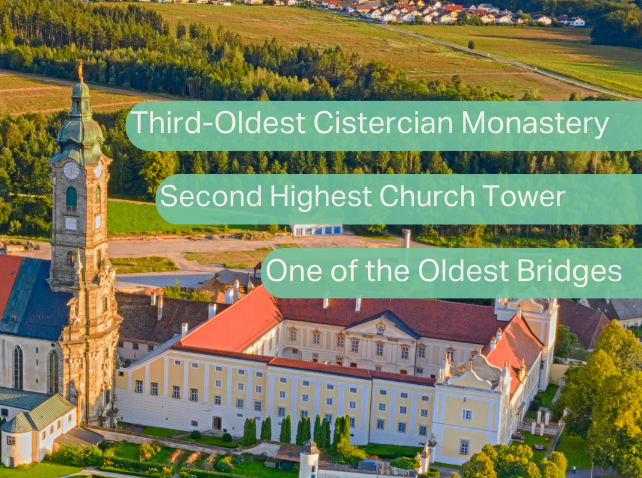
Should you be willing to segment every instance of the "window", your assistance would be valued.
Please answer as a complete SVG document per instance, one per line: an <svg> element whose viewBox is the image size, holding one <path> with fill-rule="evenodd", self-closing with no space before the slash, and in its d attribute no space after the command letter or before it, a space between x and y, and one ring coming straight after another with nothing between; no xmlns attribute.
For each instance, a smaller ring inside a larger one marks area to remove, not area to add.
<svg viewBox="0 0 642 478"><path fill-rule="evenodd" d="M258 378L262 378L263 376L263 372L256 372L255 375Z"/></svg>
<svg viewBox="0 0 642 478"><path fill-rule="evenodd" d="M99 209L101 206L101 191L100 186L98 186L96 187L95 196L95 204Z"/></svg>
<svg viewBox="0 0 642 478"><path fill-rule="evenodd" d="M148 345L148 352L150 352L154 351L154 345Z"/></svg>
<svg viewBox="0 0 642 478"><path fill-rule="evenodd" d="M196 389L192 388L190 391L190 401L194 402L198 402L198 389Z"/></svg>
<svg viewBox="0 0 642 478"><path fill-rule="evenodd" d="M386 404L384 403L379 403L378 406L378 410L384 412L386 411Z"/></svg>
<svg viewBox="0 0 642 478"><path fill-rule="evenodd" d="M334 229L334 233L336 234L340 234L341 232L341 226L335 226Z"/></svg>
<svg viewBox="0 0 642 478"><path fill-rule="evenodd" d="M179 366L181 365L181 361L179 360L174 360L174 364L175 366ZM137 348L137 344L135 344L135 348Z"/></svg>
<svg viewBox="0 0 642 478"><path fill-rule="evenodd" d="M418 434L421 436L427 436L427 426L423 425L420 425Z"/></svg>
<svg viewBox="0 0 642 478"><path fill-rule="evenodd" d="M242 383L237 383L237 390L240 391L244 391L244 385L246 384Z"/></svg>
<svg viewBox="0 0 642 478"><path fill-rule="evenodd" d="M400 394L400 398L403 399L407 399L408 397L408 393L402 392Z"/></svg>
<svg viewBox="0 0 642 478"><path fill-rule="evenodd" d="M193 427L197 427L198 425L198 421L192 420L191 422L191 426Z"/></svg>
<svg viewBox="0 0 642 478"><path fill-rule="evenodd" d="M107 296L104 296L102 299L102 311L105 312L108 310L108 300Z"/></svg>
<svg viewBox="0 0 642 478"><path fill-rule="evenodd" d="M467 440L460 440L460 454L463 455L468 455L469 453L469 441Z"/></svg>
<svg viewBox="0 0 642 478"><path fill-rule="evenodd" d="M342 336L338 336L337 339L337 347L343 347L344 345L344 337Z"/></svg>
<svg viewBox="0 0 642 478"><path fill-rule="evenodd" d="M137 343L133 343L132 346L133 350L139 350L139 344ZM175 365L180 365L180 361L175 361ZM176 363L177 362L179 363Z"/></svg>
<svg viewBox="0 0 642 478"><path fill-rule="evenodd" d="M42 431L42 435L41 435L43 440L46 439L46 431Z"/></svg>
<svg viewBox="0 0 642 478"><path fill-rule="evenodd" d="M152 382L150 385L150 394L153 395L158 395L158 383L156 383Z"/></svg>
<svg viewBox="0 0 642 478"><path fill-rule="evenodd" d="M325 416L326 420L327 419L330 424L332 424L333 416L332 414L326 413Z"/></svg>
<svg viewBox="0 0 642 478"><path fill-rule="evenodd" d="M260 394L262 393L262 386L258 385L256 386L255 387L255 393Z"/></svg>
<svg viewBox="0 0 642 478"><path fill-rule="evenodd" d="M428 410L426 409L421 409L420 412L420 417L425 418L429 417L428 416Z"/></svg>
<svg viewBox="0 0 642 478"><path fill-rule="evenodd" d="M408 359L409 352L409 348L404 346L404 347L401 348L401 358L404 359Z"/></svg>
<svg viewBox="0 0 642 478"><path fill-rule="evenodd" d="M319 344L320 342L320 334L317 333L313 333L313 344Z"/></svg>
<svg viewBox="0 0 642 478"><path fill-rule="evenodd" d="M236 408L241 409L245 408L244 407L244 399L240 398L237 398L236 401Z"/></svg>
<svg viewBox="0 0 642 478"><path fill-rule="evenodd" d="M309 395L307 394L302 394L302 402L309 402Z"/></svg>
<svg viewBox="0 0 642 478"><path fill-rule="evenodd" d="M355 387L350 387L349 389L349 393L354 394L358 393L357 392L357 388Z"/></svg>
<svg viewBox="0 0 642 478"><path fill-rule="evenodd" d="M399 413L403 415L406 415L407 413L407 407L405 406L400 406L399 409Z"/></svg>
<svg viewBox="0 0 642 478"><path fill-rule="evenodd" d="M281 377L279 380L280 383L287 383L287 378Z"/></svg>
<svg viewBox="0 0 642 478"><path fill-rule="evenodd" d="M422 368L418 368L416 369L417 373L418 374L422 374L424 373L424 369Z"/></svg>
<svg viewBox="0 0 642 478"><path fill-rule="evenodd" d="M329 390L334 390L334 384L326 384L326 389Z"/></svg>
<svg viewBox="0 0 642 478"><path fill-rule="evenodd" d="M382 367L378 365L376 367L375 365L375 369L377 372L381 372L382 371Z"/></svg>
<svg viewBox="0 0 642 478"><path fill-rule="evenodd" d="M376 355L378 356L382 356L383 354L383 344L376 344Z"/></svg>
<svg viewBox="0 0 642 478"><path fill-rule="evenodd" d="M332 232L332 227L325 227L325 234L331 234Z"/></svg>
<svg viewBox="0 0 642 478"><path fill-rule="evenodd" d="M22 349L18 346L16 346L13 351L13 388L22 390L23 386L23 354Z"/></svg>
<svg viewBox="0 0 642 478"><path fill-rule="evenodd" d="M359 344L358 340L352 340L351 344L351 351L354 352L358 352Z"/></svg>
<svg viewBox="0 0 642 478"><path fill-rule="evenodd" d="M262 401L254 401L254 411L257 412L261 412L262 410Z"/></svg>
<svg viewBox="0 0 642 478"><path fill-rule="evenodd" d="M271 352L273 346L272 342L272 338L270 338L268 342L268 348Z"/></svg>
<svg viewBox="0 0 642 478"><path fill-rule="evenodd" d="M216 372L221 372L223 371L223 367L219 366L216 366L215 369Z"/></svg>
<svg viewBox="0 0 642 478"><path fill-rule="evenodd" d="M194 362L191 362L191 367L195 369L198 369L199 368L199 364Z"/></svg>
<svg viewBox="0 0 642 478"><path fill-rule="evenodd" d="M277 416L280 417L285 417L286 415L286 408L284 407L278 407L277 412Z"/></svg>
<svg viewBox="0 0 642 478"><path fill-rule="evenodd" d="M296 341L296 332L295 330L291 330L290 333L290 341Z"/></svg>
<svg viewBox="0 0 642 478"><path fill-rule="evenodd" d="M404 422L398 422L398 425L397 429L399 433L406 433L406 423Z"/></svg>
<svg viewBox="0 0 642 478"><path fill-rule="evenodd" d="M333 406L333 399L334 398L328 397L326 399L326 405L329 406Z"/></svg>
<svg viewBox="0 0 642 478"><path fill-rule="evenodd" d="M244 376L245 374L245 370L243 369L238 369L237 372L238 375Z"/></svg>
<svg viewBox="0 0 642 478"><path fill-rule="evenodd" d="M306 410L301 410L301 419L304 419L308 417L309 416L309 412Z"/></svg>
<svg viewBox="0 0 642 478"><path fill-rule="evenodd" d="M68 422L72 422L72 414L69 414L68 417Z"/></svg>
<svg viewBox="0 0 642 478"><path fill-rule="evenodd" d="M449 349L446 354L448 358L449 361L453 361L454 359L454 351L453 349Z"/></svg>
<svg viewBox="0 0 642 478"><path fill-rule="evenodd" d="M172 398L176 399L180 399L180 386L173 386L173 391Z"/></svg>
<svg viewBox="0 0 642 478"><path fill-rule="evenodd" d="M74 254L70 251L68 251L66 257L66 265L71 267L75 266L75 258Z"/></svg>
<svg viewBox="0 0 642 478"><path fill-rule="evenodd" d="M136 380L135 388L135 392L138 393L142 393L143 391L143 381L139 380Z"/></svg>
<svg viewBox="0 0 642 478"><path fill-rule="evenodd" d="M383 396L386 396L387 394L387 390L381 389L380 391L379 389L379 394Z"/></svg>
<svg viewBox="0 0 642 478"><path fill-rule="evenodd" d="M215 387L218 388L222 388L222 380L218 379L216 380L215 381Z"/></svg>
<svg viewBox="0 0 642 478"><path fill-rule="evenodd" d="M307 387L311 386L310 385L310 382L308 381L303 381L302 384L302 386Z"/></svg>
<svg viewBox="0 0 642 478"><path fill-rule="evenodd" d="M420 358L424 358L425 356L425 347L419 347L418 350L418 355Z"/></svg>
<svg viewBox="0 0 642 478"><path fill-rule="evenodd" d="M356 409L356 402L354 401L349 401L349 408L352 409Z"/></svg>
<svg viewBox="0 0 642 478"><path fill-rule="evenodd" d="M50 427L50 435L54 433L54 427L52 424Z"/></svg>
<svg viewBox="0 0 642 478"><path fill-rule="evenodd" d="M58 355L56 351L51 351L48 357L48 390L49 394L57 394L59 391L59 360Z"/></svg>
<svg viewBox="0 0 642 478"><path fill-rule="evenodd" d="M117 346L119 348L123 348L124 346L124 344L122 340L119 340Z"/></svg>
<svg viewBox="0 0 642 478"><path fill-rule="evenodd" d="M0 416L5 417L7 417L9 412L8 409L4 408L3 407L0 411Z"/></svg>
<svg viewBox="0 0 642 478"><path fill-rule="evenodd" d="M71 187L69 187L66 192L66 210L71 213L76 212L77 202L77 192L75 188Z"/></svg>
<svg viewBox="0 0 642 478"><path fill-rule="evenodd" d="M384 328L383 326L379 326L377 330L377 334L379 335L383 335L384 333Z"/></svg>
<svg viewBox="0 0 642 478"><path fill-rule="evenodd" d="M214 395L214 404L217 405L221 405L222 403L222 397L219 395Z"/></svg>
<svg viewBox="0 0 642 478"><path fill-rule="evenodd" d="M349 417L350 428L356 428L356 419L353 417Z"/></svg>
<svg viewBox="0 0 642 478"><path fill-rule="evenodd" d="M7 445L14 445L15 443L15 438L11 436L7 436Z"/></svg>
<svg viewBox="0 0 642 478"><path fill-rule="evenodd" d="M383 419L377 419L376 427L378 430L382 430L385 429L385 420Z"/></svg>
<svg viewBox="0 0 642 478"><path fill-rule="evenodd" d="M462 420L471 421L473 418L473 411L469 410L462 410Z"/></svg>
<svg viewBox="0 0 642 478"><path fill-rule="evenodd" d="M286 391L282 391L284 390L280 391L279 392L279 398L282 399L286 399L287 393L286 395Z"/></svg>

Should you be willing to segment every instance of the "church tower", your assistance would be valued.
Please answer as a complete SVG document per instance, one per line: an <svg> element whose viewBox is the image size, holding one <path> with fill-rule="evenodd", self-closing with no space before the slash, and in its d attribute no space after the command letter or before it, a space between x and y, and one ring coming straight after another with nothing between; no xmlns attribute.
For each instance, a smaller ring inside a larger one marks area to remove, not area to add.
<svg viewBox="0 0 642 478"><path fill-rule="evenodd" d="M71 292L69 323L63 330L59 346L63 349L62 372L63 396L78 405L80 418L86 423L110 426L115 413L112 392L114 349L118 339L118 328L122 319L118 316L114 288L115 273L108 259L107 220L107 197L108 167L112 160L102 154L101 145L104 140L101 128L93 119L89 103L89 87L82 80L82 61L79 68L79 83L74 86L69 120L62 126L56 140L60 148L49 161L52 168L53 212L50 277L48 281L53 292Z"/></svg>

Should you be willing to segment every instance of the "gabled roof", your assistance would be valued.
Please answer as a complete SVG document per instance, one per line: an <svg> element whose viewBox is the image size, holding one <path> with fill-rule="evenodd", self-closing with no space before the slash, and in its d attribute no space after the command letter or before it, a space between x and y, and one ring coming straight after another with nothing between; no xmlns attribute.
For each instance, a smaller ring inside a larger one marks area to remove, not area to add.
<svg viewBox="0 0 642 478"><path fill-rule="evenodd" d="M50 398L51 395L15 389L14 388L0 387L0 405L15 408L26 410L32 410Z"/></svg>
<svg viewBox="0 0 642 478"><path fill-rule="evenodd" d="M609 319L624 320L642 317L642 299L611 299L607 301L606 299L586 299L590 307L604 313Z"/></svg>
<svg viewBox="0 0 642 478"><path fill-rule="evenodd" d="M416 332L409 327L400 319L395 314L388 310L380 314L370 317L358 322L352 324L348 327L346 327L346 331L356 327L369 322L381 320L385 320L393 324L397 328L401 331L412 337L416 339L420 337Z"/></svg>
<svg viewBox="0 0 642 478"><path fill-rule="evenodd" d="M69 320L69 308L67 304L72 297L71 293L60 292L54 293L47 282L50 268L50 261L28 258L19 258L0 254L0 334L15 335L45 340L56 341Z"/></svg>
<svg viewBox="0 0 642 478"><path fill-rule="evenodd" d="M49 398L34 409L28 412L22 412L2 426L2 431L12 433L23 433L31 431L39 431L45 428L55 421L77 407L59 394L55 394Z"/></svg>
<svg viewBox="0 0 642 478"><path fill-rule="evenodd" d="M566 299L558 299L558 324L563 325L569 328L570 332L577 336L579 341L585 349L592 349L602 330L610 323L610 319L601 311L584 306L572 300Z"/></svg>

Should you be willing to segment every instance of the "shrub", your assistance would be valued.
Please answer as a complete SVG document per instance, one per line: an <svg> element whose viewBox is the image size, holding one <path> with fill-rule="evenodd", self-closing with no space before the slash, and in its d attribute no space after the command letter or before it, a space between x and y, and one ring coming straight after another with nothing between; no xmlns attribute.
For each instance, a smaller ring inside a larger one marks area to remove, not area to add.
<svg viewBox="0 0 642 478"><path fill-rule="evenodd" d="M51 461L60 464L71 466L81 466L83 463L83 449L78 446L62 446L58 451L54 452L51 456Z"/></svg>
<svg viewBox="0 0 642 478"><path fill-rule="evenodd" d="M86 466L96 466L102 462L102 457L103 453L101 449L94 445L84 449L82 456L83 464Z"/></svg>
<svg viewBox="0 0 642 478"><path fill-rule="evenodd" d="M190 435L191 438L197 440L201 438L202 436L201 432L197 430L193 430Z"/></svg>
<svg viewBox="0 0 642 478"><path fill-rule="evenodd" d="M473 40L470 40L468 44L468 48L472 50L476 49L475 48L475 45Z"/></svg>
<svg viewBox="0 0 642 478"><path fill-rule="evenodd" d="M390 463L393 467L410 470L411 469L415 469L420 466L420 462L415 458L404 457L400 457L392 460Z"/></svg>
<svg viewBox="0 0 642 478"><path fill-rule="evenodd" d="M269 234L274 235L279 232L280 229L278 225L268 225L266 229L266 230Z"/></svg>
<svg viewBox="0 0 642 478"><path fill-rule="evenodd" d="M229 456L225 456L218 461L215 466L216 471L223 473L229 473L233 471L234 467L232 464L232 457Z"/></svg>
<svg viewBox="0 0 642 478"><path fill-rule="evenodd" d="M350 444L349 438L341 437L335 448L334 452L332 453L332 457L335 462L341 464L350 464L355 465L367 458L366 452L363 450L355 446Z"/></svg>
<svg viewBox="0 0 642 478"><path fill-rule="evenodd" d="M224 433L222 436L222 441L226 443L229 443L233 441L232 436L228 433Z"/></svg>
<svg viewBox="0 0 642 478"><path fill-rule="evenodd" d="M154 440L153 442L149 443L142 443L139 448L139 455L141 459L149 459L155 455L161 450L162 446L158 441Z"/></svg>

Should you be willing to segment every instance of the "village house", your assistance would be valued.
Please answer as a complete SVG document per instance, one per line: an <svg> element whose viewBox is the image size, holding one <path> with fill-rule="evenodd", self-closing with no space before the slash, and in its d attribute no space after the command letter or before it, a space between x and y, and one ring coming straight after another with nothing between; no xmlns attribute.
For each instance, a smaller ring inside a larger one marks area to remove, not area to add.
<svg viewBox="0 0 642 478"><path fill-rule="evenodd" d="M487 13L483 13L485 14L479 14L477 15L484 24L494 23L495 21L495 16L492 15Z"/></svg>
<svg viewBox="0 0 642 478"><path fill-rule="evenodd" d="M550 17L543 15L535 15L533 18L534 21L540 24L545 25L551 25L552 21Z"/></svg>
<svg viewBox="0 0 642 478"><path fill-rule="evenodd" d="M503 23L508 24L512 23L512 17L509 15L503 15L499 14L501 15L496 16L494 20L497 23Z"/></svg>
<svg viewBox="0 0 642 478"><path fill-rule="evenodd" d="M579 17L574 17L569 21L568 25L572 27L584 27L586 24L585 20Z"/></svg>

